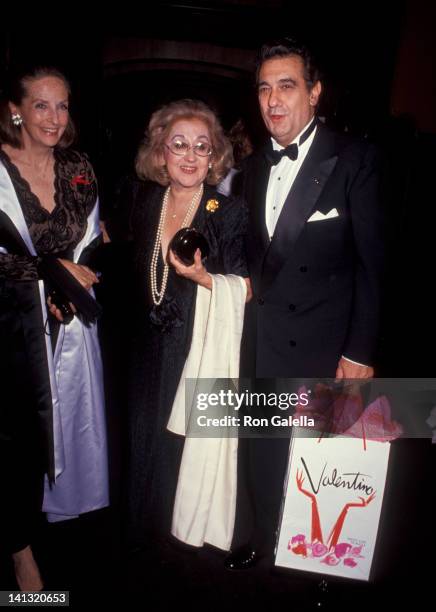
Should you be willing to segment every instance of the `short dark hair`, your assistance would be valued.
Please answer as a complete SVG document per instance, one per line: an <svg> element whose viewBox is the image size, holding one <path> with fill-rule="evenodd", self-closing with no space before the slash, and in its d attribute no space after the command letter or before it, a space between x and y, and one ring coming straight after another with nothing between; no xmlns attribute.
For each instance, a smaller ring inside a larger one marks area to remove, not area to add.
<svg viewBox="0 0 436 612"><path fill-rule="evenodd" d="M316 84L316 82L321 80L321 74L319 66L314 53L306 44L290 37L284 37L267 42L263 44L258 54L256 61L256 82L257 84L260 69L263 63L268 60L293 56L299 56L303 63L303 73L305 81L309 90Z"/></svg>
<svg viewBox="0 0 436 612"><path fill-rule="evenodd" d="M54 67L46 66L34 66L14 73L9 75L6 82L6 86L0 98L0 143L8 144L15 148L22 148L22 140L20 128L13 124L9 105L9 101L19 107L27 94L27 85L32 81L47 77L54 77L60 79L64 84L70 98L71 92L71 87L69 81L61 71ZM74 141L76 137L76 130L73 122L70 115L65 130L57 146L64 148L69 147Z"/></svg>

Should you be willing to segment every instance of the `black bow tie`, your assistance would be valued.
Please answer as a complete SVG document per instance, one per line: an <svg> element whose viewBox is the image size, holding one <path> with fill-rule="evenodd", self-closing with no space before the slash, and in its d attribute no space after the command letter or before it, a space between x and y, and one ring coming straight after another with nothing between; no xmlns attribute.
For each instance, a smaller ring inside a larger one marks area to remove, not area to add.
<svg viewBox="0 0 436 612"><path fill-rule="evenodd" d="M292 143L283 149L279 150L270 149L266 154L268 161L274 166L278 164L285 155L294 162L298 157L298 146L301 146L307 139L315 128L317 124L316 117L301 136L298 143Z"/></svg>
<svg viewBox="0 0 436 612"><path fill-rule="evenodd" d="M285 156L289 158L290 160L295 161L298 157L298 143L292 143L283 149L279 150L273 150L268 153L268 156L272 165L277 165L281 160Z"/></svg>

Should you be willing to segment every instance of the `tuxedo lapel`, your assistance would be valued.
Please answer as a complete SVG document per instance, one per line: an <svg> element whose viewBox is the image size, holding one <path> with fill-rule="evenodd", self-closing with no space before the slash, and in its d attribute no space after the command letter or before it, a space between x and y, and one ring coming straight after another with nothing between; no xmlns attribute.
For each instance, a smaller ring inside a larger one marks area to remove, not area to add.
<svg viewBox="0 0 436 612"><path fill-rule="evenodd" d="M251 234L250 238L255 244L256 250L259 251L259 244L261 247L262 256L269 247L270 241L266 225L265 210L266 193L267 191L271 167L265 155L264 149L259 154L253 169L251 169L252 175L250 194L248 202L252 221L251 226Z"/></svg>
<svg viewBox="0 0 436 612"><path fill-rule="evenodd" d="M316 204L319 197L337 162L337 155L335 155L334 142L329 133L322 126L318 126L314 141L290 190L286 199L277 223L276 228L264 261L262 280L262 290L266 290L277 276L281 268L289 256Z"/></svg>

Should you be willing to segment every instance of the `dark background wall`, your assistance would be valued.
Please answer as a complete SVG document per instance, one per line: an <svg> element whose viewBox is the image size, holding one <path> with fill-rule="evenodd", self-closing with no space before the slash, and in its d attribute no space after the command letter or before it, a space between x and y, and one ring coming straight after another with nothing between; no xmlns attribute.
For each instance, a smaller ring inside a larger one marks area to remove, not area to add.
<svg viewBox="0 0 436 612"><path fill-rule="evenodd" d="M135 6L128 2L117 3L111 16L108 6L100 6L98 19L92 18L90 4L36 5L37 19L22 5L12 5L10 16L3 6L0 28L0 89L7 69L28 61L58 65L71 78L73 93L72 111L80 131L80 147L89 153L98 175L104 216L110 214L116 199L116 188L123 176L132 171L135 152L151 112L161 103L184 96L200 97L217 109L227 129L237 117L243 117L256 144L264 137L251 78L255 51L265 39L284 34L304 37L316 47L325 67L326 79L320 112L328 124L375 141L384 153L386 163L385 188L390 265L386 283L386 308L381 330L377 376L435 377L434 252L436 217L434 178L436 163L436 67L435 6L424 0L399 0L388 7L382 1L305 3L280 0L243 0L154 2ZM253 608L292 603L294 609L315 609L314 587L294 575L287 588L281 577L259 581L258 575L222 577L222 560L184 556L171 566L145 565L141 556L128 561L120 553L121 488L124 476L126 347L125 332L130 304L126 294L126 271L120 251L111 251L98 298L105 305L101 325L106 378L112 505L111 513L72 521L42 531L39 553L50 584L59 589L71 584L76 606L82 589L84 602L108 592L112 606L119 590L124 605L131 589L142 603L172 601L172 609L185 599L201 602L202 608L246 609L253 601ZM409 591L425 600L433 580L403 545L414 541L417 523L430 524L430 507L422 484L434 477L432 464L416 445L398 464L399 447L394 450L391 490L386 508L377 571L378 583L344 587L345 607L366 608L371 601L400 603ZM337 597L339 586L330 581L330 593ZM0 587L5 584L0 559ZM11 571L5 589L13 584Z"/></svg>
<svg viewBox="0 0 436 612"><path fill-rule="evenodd" d="M154 2L152 9L144 7L141 14L127 3L117 7L117 15L105 25L89 23L88 14L81 11L56 27L41 23L24 33L21 27L4 32L0 46L0 76L9 66L28 60L57 64L66 71L73 84L75 117L79 124L82 147L88 151L99 168L104 189L110 192L114 180L130 166L144 127L152 110L166 101L184 96L200 97L218 110L226 128L239 116L244 117L255 141L259 141L263 136L252 88L252 73L255 51L265 39L284 34L305 38L318 52L327 76L321 110L329 122L362 134L375 134L389 114L393 80L396 75L396 90L401 92L405 75L397 69L399 48L404 39L409 47L408 28L416 27L405 0L397 2L394 11L383 13L378 3L371 1L358 5L337 6L333 3L323 3L322 7L282 0L224 0L213 2L187 0L183 2ZM395 105L404 113L405 101ZM421 14L422 26L427 22Z"/></svg>
<svg viewBox="0 0 436 612"><path fill-rule="evenodd" d="M385 201L387 210L391 263L388 292L390 297L383 331L380 373L387 375L433 375L431 347L436 341L432 323L433 229L436 219L433 182L436 152L436 44L432 30L436 15L436 8L423 0L400 0L387 10L381 2L315 5L275 0L224 0L212 2L186 0L182 2L153 2L153 9L144 6L141 13L127 3L118 6L115 16L105 11L106 22L92 21L82 9L54 28L39 17L31 29L5 28L0 33L0 81L8 68L29 60L57 65L69 75L73 89L73 115L79 127L81 148L89 153L98 173L103 217L112 212L119 183L133 169L134 156L151 112L163 102L187 96L203 99L217 110L227 130L237 118L242 116L256 145L266 136L261 123L252 78L255 51L264 40L279 35L295 35L308 41L317 51L326 75L320 113L328 124L375 141L384 151L387 171Z"/></svg>

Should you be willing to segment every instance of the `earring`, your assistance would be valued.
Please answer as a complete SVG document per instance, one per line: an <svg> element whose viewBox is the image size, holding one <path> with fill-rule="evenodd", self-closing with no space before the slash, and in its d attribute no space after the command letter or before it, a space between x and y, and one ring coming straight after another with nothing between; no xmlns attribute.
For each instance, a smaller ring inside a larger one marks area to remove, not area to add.
<svg viewBox="0 0 436 612"><path fill-rule="evenodd" d="M19 127L21 126L23 122L22 118L19 113L13 113L11 117L12 121L12 123L15 125L13 126Z"/></svg>
<svg viewBox="0 0 436 612"><path fill-rule="evenodd" d="M210 162L208 166L209 170L213 169L212 168L212 163Z"/></svg>

